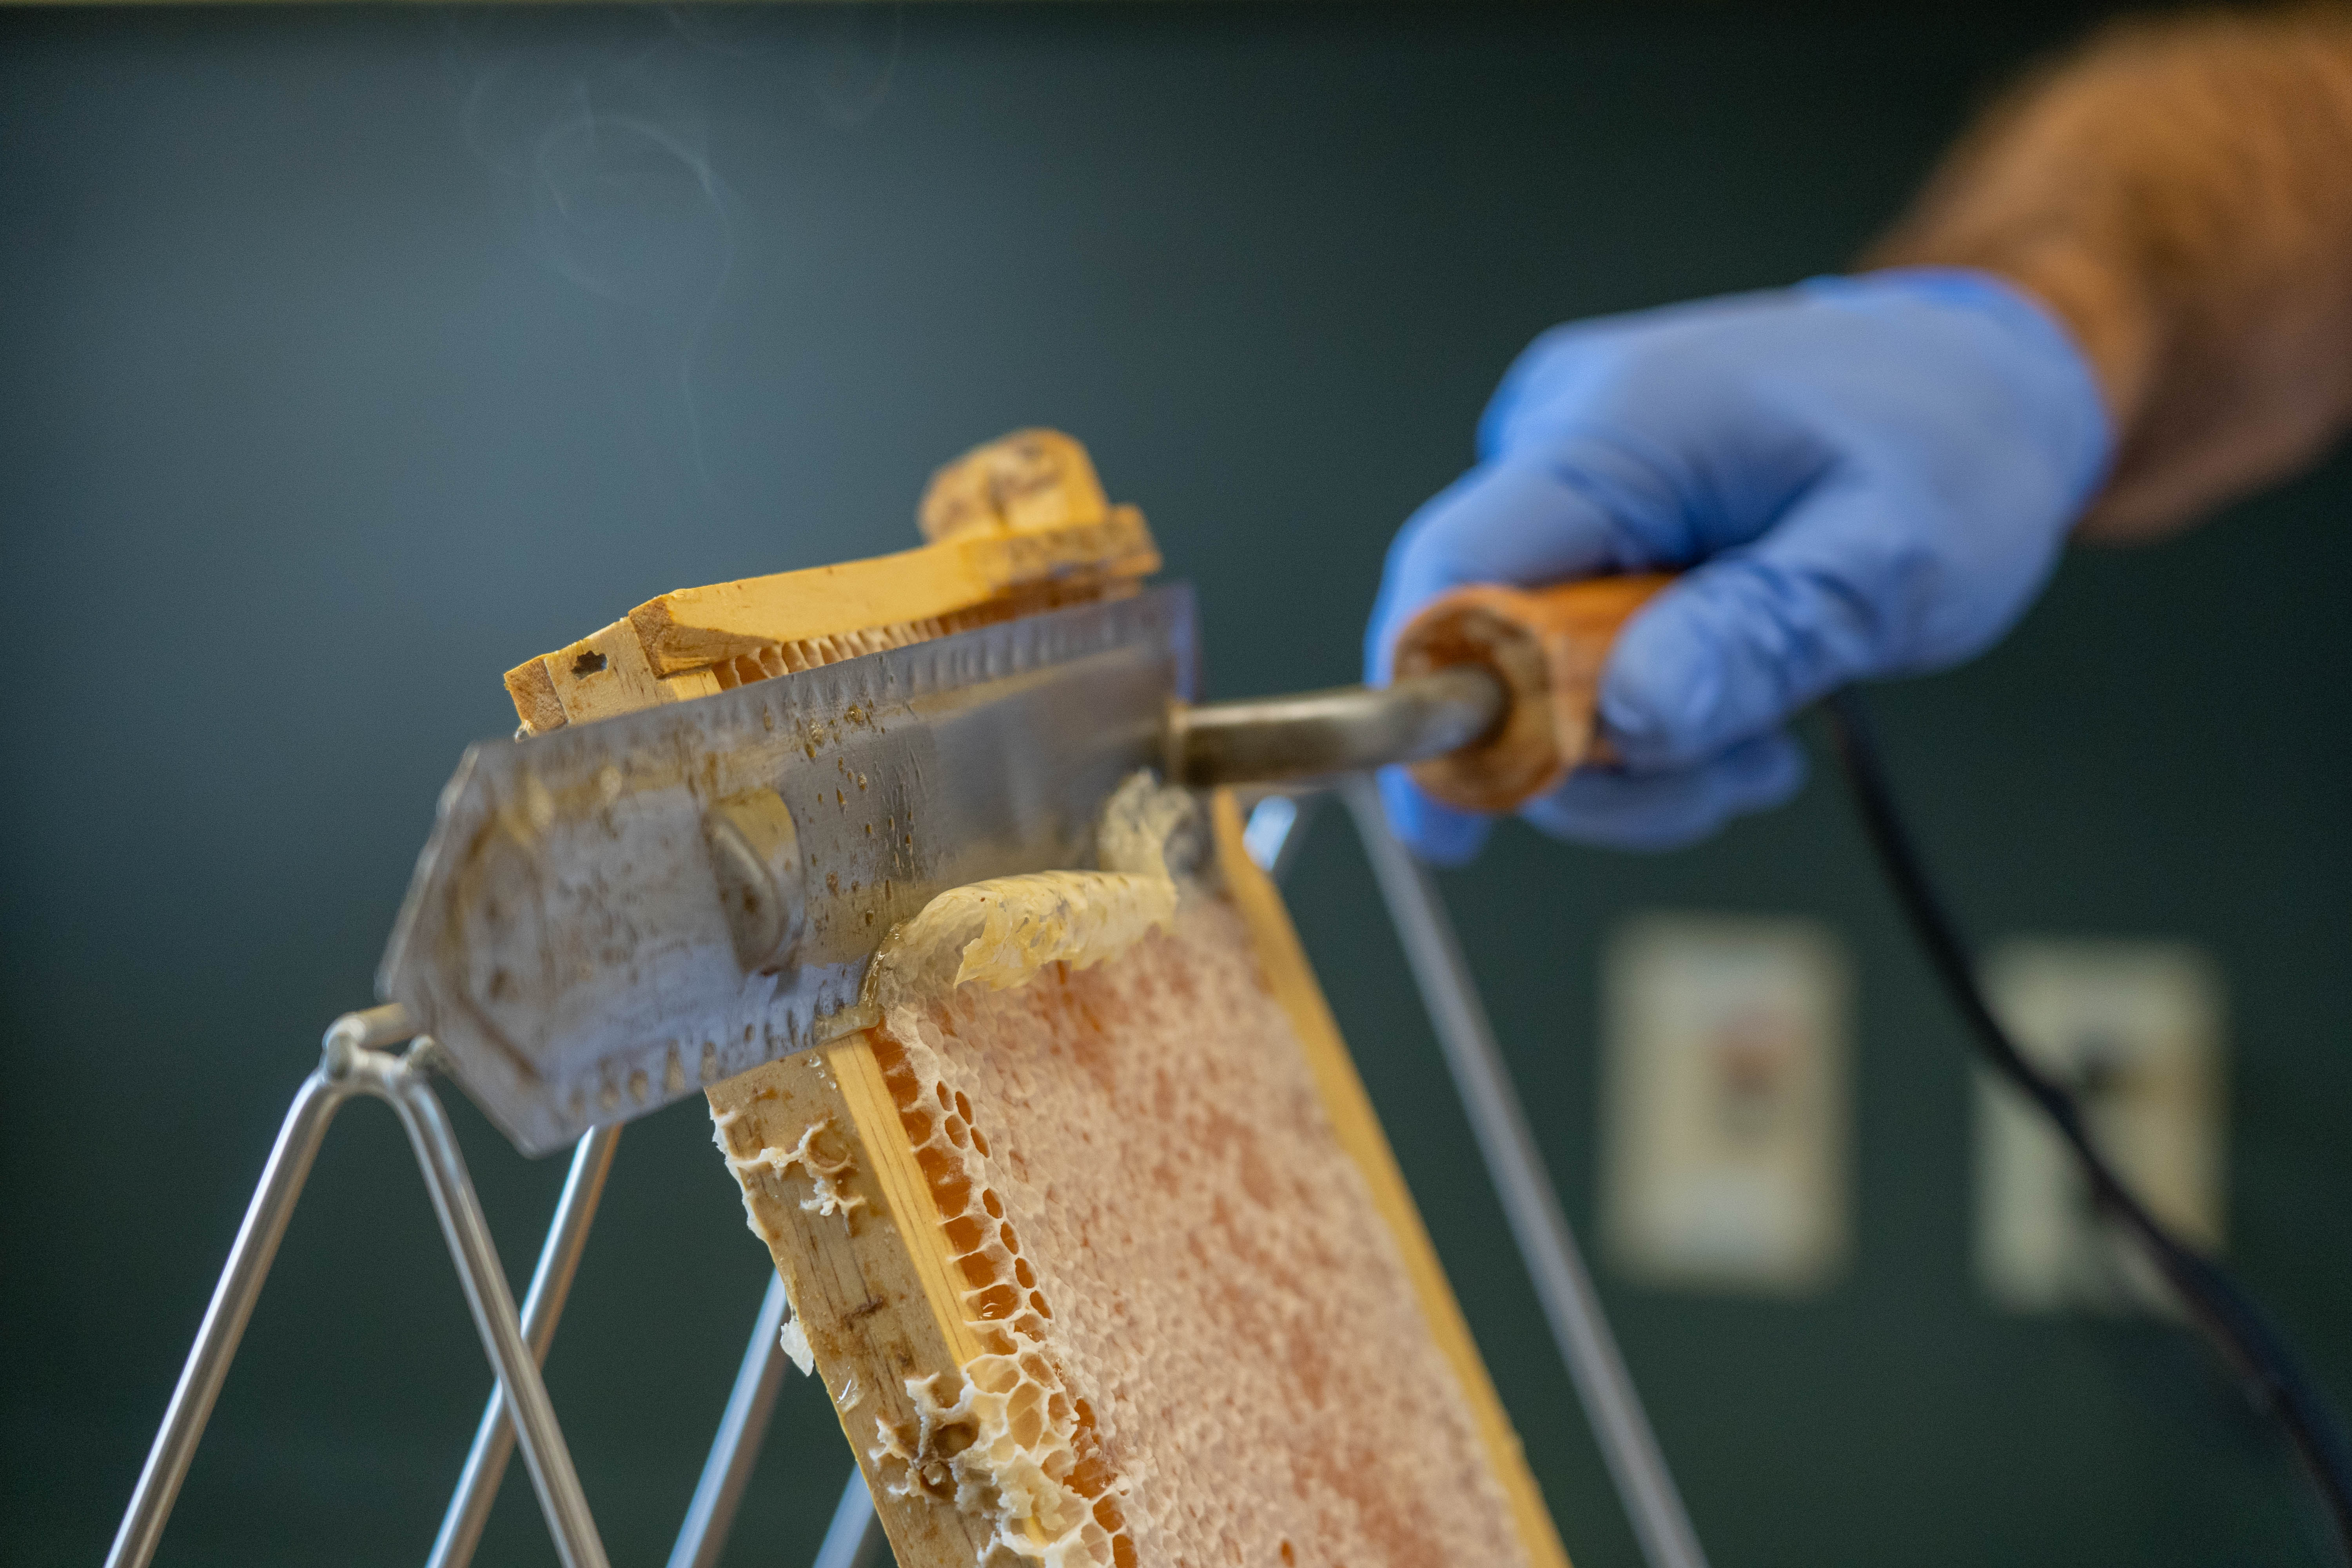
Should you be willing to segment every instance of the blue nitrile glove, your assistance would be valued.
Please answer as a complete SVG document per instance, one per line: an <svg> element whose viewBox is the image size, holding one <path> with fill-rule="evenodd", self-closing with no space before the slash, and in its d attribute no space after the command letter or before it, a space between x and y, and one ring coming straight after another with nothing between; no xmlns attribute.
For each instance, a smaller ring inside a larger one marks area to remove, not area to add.
<svg viewBox="0 0 2352 1568"><path fill-rule="evenodd" d="M2056 319L2003 281L1971 270L1919 268L1843 278L1572 324L1547 331L1511 367L1479 425L1480 464L1420 510L1393 542L1367 640L1368 679L1386 682L1393 637L1421 605L1451 587L1482 582L1536 585L1612 572L1693 567L1626 626L1603 673L1599 713L1622 766L1582 770L1521 813L1548 834L1627 847L1671 847L1703 837L1731 816L1780 804L1802 784L1803 754L1779 726L1801 706L1851 680L1945 668L1987 648L2019 617L2052 572L2068 530L2101 479L2113 445L2109 421L2089 364ZM1391 768L1381 780L1393 825L1425 858L1457 864L1475 855L1489 822L1437 805Z"/></svg>

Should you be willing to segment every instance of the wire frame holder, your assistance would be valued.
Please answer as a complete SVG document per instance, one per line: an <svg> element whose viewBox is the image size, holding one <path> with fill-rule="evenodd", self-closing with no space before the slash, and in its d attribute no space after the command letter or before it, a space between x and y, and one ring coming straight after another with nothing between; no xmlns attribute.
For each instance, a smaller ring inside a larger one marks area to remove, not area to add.
<svg viewBox="0 0 2352 1568"><path fill-rule="evenodd" d="M527 1292L522 1312L522 1330L535 1364L543 1366L609 1173L621 1128L616 1122L591 1130L579 1142ZM516 1436L501 1384L492 1385L476 1435L427 1561L427 1568L466 1568L477 1549L513 1450Z"/></svg>
<svg viewBox="0 0 2352 1568"><path fill-rule="evenodd" d="M771 1270L754 1325L704 1468L667 1563L667 1568L716 1568L772 1417L785 1363L780 1335L790 1309L781 1276Z"/></svg>
<svg viewBox="0 0 2352 1568"><path fill-rule="evenodd" d="M1706 1559L1659 1447L1574 1238L1434 879L1391 830L1371 774L1349 777L1340 787L1412 971L1513 1236L1649 1568L1706 1568Z"/></svg>
<svg viewBox="0 0 2352 1568"><path fill-rule="evenodd" d="M539 1500L564 1568L608 1568L605 1555L561 1430L518 1315L483 1212L443 1106L430 1086L439 1051L396 1004L344 1015L327 1030L319 1068L298 1089L241 1225L107 1559L108 1568L145 1568L152 1559L301 1190L335 1115L349 1100L365 1095L387 1102L407 1133L489 1361L499 1376ZM383 1047L414 1038L408 1051L396 1054Z"/></svg>

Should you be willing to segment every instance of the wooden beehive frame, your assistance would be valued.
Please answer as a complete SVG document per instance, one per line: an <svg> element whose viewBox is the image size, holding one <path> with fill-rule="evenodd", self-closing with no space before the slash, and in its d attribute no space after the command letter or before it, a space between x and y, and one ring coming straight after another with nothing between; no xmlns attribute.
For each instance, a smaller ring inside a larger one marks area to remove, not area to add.
<svg viewBox="0 0 2352 1568"><path fill-rule="evenodd" d="M744 683L920 641L1059 605L1129 593L1161 562L1139 510L1108 504L1084 448L1059 433L1033 429L983 447L935 475L919 517L928 543L897 554L667 593L587 637L514 668L505 678L524 732L530 733L729 689Z"/></svg>
<svg viewBox="0 0 2352 1568"><path fill-rule="evenodd" d="M1160 561L1139 513L1107 503L1084 450L1066 436L1030 430L978 449L936 475L920 515L929 544L899 555L667 595L580 642L520 667L506 681L527 731L603 717L1076 600L1129 592ZM711 1088L708 1096L756 1230L766 1237L803 1335L840 1410L854 1405L867 1430L847 1433L903 1568L964 1568L983 1559L991 1525L923 1492L887 1494L866 1441L875 1416L907 1426L917 1419L907 1380L968 1366L984 1349L966 1314L965 1286L866 1030L807 1055L769 1064ZM1541 1568L1568 1568L1556 1529L1276 889L1243 850L1240 815L1229 793L1212 801L1214 848L1223 886L1244 920L1259 968L1304 1051L1324 1112L1397 1247L1431 1338L1459 1384L1528 1562ZM843 1206L861 1207L889 1223L843 1225Z"/></svg>

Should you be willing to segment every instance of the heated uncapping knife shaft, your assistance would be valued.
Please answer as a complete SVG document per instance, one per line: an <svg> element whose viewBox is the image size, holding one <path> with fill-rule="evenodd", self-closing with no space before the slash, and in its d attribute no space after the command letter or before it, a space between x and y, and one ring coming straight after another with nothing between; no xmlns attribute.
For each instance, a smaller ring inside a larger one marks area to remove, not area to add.
<svg viewBox="0 0 2352 1568"><path fill-rule="evenodd" d="M1598 756L1596 702L1600 674L1619 627L1668 580L1659 575L1592 580L1536 591L1482 586L1459 590L1435 602L1406 627L1396 651L1396 675L1386 688L1348 687L1293 696L1176 708L1170 720L1168 775L1195 786L1260 784L1338 775L1389 764L1415 763L1415 779L1438 798L1474 811L1505 811L1553 786L1568 771Z"/></svg>

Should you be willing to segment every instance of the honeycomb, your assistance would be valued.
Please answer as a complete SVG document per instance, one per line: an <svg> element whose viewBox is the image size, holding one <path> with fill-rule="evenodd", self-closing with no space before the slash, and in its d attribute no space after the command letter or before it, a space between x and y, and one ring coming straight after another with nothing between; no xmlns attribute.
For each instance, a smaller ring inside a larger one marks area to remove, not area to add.
<svg viewBox="0 0 2352 1568"><path fill-rule="evenodd" d="M1084 573L1072 582L1045 584L1013 590L984 603L935 616L831 635L769 642L744 652L715 660L708 668L722 690L866 655L906 647L1098 598L1127 596L1123 584L1107 584Z"/></svg>
<svg viewBox="0 0 2352 1568"><path fill-rule="evenodd" d="M939 1498L993 1527L986 1562L1007 1557L1058 1568L1247 1564L1407 1568L1528 1562L1459 1384L1432 1341L1401 1258L1357 1170L1335 1139L1290 1025L1261 978L1240 916L1220 898L1192 889L1177 910L1088 966L1051 957L1003 988L959 983L939 964L911 966L929 981L898 984L868 1042L925 1181L983 1352L955 1373L909 1379L916 1422L877 1421L869 1454L887 1491Z"/></svg>

